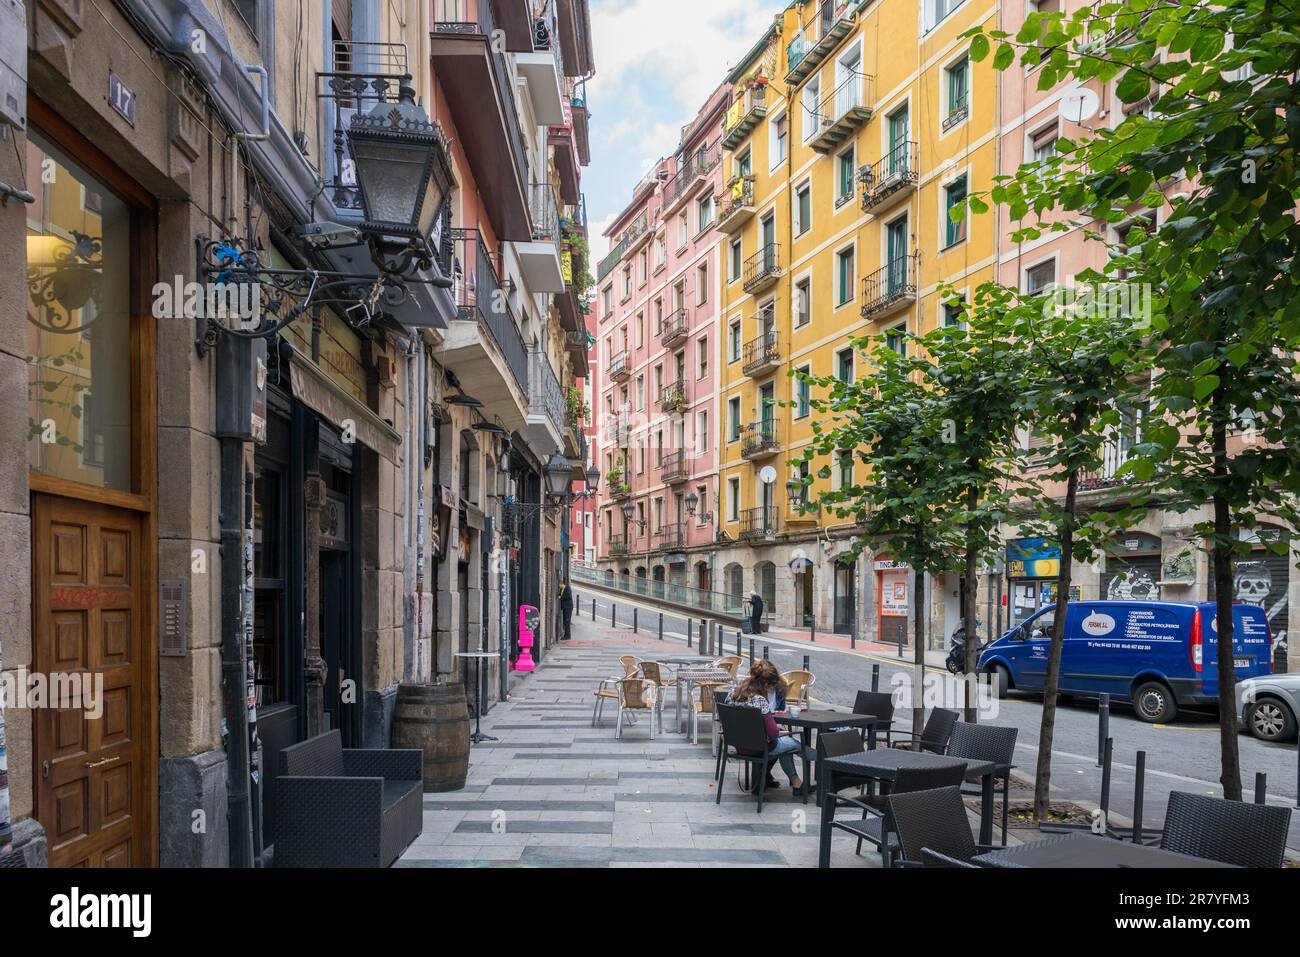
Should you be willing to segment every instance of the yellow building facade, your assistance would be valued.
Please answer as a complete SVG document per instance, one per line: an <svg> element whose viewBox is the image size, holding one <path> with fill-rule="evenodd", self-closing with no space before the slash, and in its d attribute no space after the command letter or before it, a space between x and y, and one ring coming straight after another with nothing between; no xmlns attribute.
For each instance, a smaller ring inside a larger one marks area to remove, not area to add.
<svg viewBox="0 0 1300 957"><path fill-rule="evenodd" d="M979 23L996 30L1000 5L968 0L883 0L854 3L810 0L787 7L731 75L733 103L724 121L724 189L718 199L723 271L719 550L716 567L725 591L763 596L773 624L893 641L910 631L906 598L914 584L910 571L880 554L845 563L837 557L851 545L853 529L828 514L801 514L787 484L797 474L791 462L813 438L808 396L793 372L858 377L869 374L866 357L849 347L852 337L924 331L955 319L937 293L941 281L965 292L994 276L997 228L991 215L953 224L947 211L970 191L989 189L997 170L997 80L990 62L972 63L962 34ZM956 578L931 589L933 633L959 615ZM813 465L814 491L837 486L854 466L849 459ZM832 466L829 480L815 477L821 464Z"/></svg>

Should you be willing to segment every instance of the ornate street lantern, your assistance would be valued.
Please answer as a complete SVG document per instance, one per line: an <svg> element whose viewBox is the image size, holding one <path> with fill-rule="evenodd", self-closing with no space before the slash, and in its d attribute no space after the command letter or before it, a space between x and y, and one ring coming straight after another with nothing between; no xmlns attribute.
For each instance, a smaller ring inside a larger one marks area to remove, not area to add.
<svg viewBox="0 0 1300 957"><path fill-rule="evenodd" d="M549 493L551 498L557 502L563 501L569 493L572 482L572 470L567 458L563 453L557 450L549 459L544 468Z"/></svg>

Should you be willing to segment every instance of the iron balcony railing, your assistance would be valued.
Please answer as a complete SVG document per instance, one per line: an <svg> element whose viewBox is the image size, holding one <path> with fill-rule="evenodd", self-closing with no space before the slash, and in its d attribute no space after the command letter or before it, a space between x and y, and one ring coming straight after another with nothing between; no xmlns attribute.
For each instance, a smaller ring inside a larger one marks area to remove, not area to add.
<svg viewBox="0 0 1300 957"><path fill-rule="evenodd" d="M620 379L625 378L631 373L628 364L628 355L626 351L621 351L611 356L609 362L608 369L608 373L611 379Z"/></svg>
<svg viewBox="0 0 1300 957"><path fill-rule="evenodd" d="M897 306L916 301L920 253L898 256L875 272L863 279L863 303L860 314L866 319L887 312Z"/></svg>
<svg viewBox="0 0 1300 957"><path fill-rule="evenodd" d="M701 177L713 169L721 159L721 141L717 140L710 146L702 146L693 153L682 158L681 165L673 179L666 184L663 193L662 204L665 209L671 206L676 200L689 191L693 184Z"/></svg>
<svg viewBox="0 0 1300 957"><path fill-rule="evenodd" d="M597 282L602 281L611 272L634 242L648 230L650 226L648 213L643 212L624 232L616 244L598 266L597 273Z"/></svg>
<svg viewBox="0 0 1300 957"><path fill-rule="evenodd" d="M333 128L328 137L332 140L332 162L326 187L337 210L362 211L360 191L349 161L346 136L352 117L359 113L368 113L380 102L397 102L401 82L409 73L406 44L371 41L336 40L331 47L332 69L317 73L317 96L320 101L332 101L332 108L326 109L322 103L321 118Z"/></svg>
<svg viewBox="0 0 1300 957"><path fill-rule="evenodd" d="M560 219L560 206L550 183L535 183L529 185L529 208L532 221L532 237L534 241L551 241L558 246L561 240Z"/></svg>
<svg viewBox="0 0 1300 957"><path fill-rule="evenodd" d="M689 318L686 308L677 310L664 319L660 331L660 344L665 348L670 348L686 338L689 331Z"/></svg>
<svg viewBox="0 0 1300 957"><path fill-rule="evenodd" d="M798 85L812 73L851 30L850 12L857 4L851 0L821 0L818 17L818 36L816 41L807 40L803 35L797 37L787 45L787 84Z"/></svg>
<svg viewBox="0 0 1300 957"><path fill-rule="evenodd" d="M754 176L734 177L724 188L722 205L718 217L718 229L729 233L739 224L747 219L755 211L755 193Z"/></svg>
<svg viewBox="0 0 1300 957"><path fill-rule="evenodd" d="M655 548L663 550L682 548L685 541L685 525L679 523L661 526L654 532L653 541Z"/></svg>
<svg viewBox="0 0 1300 957"><path fill-rule="evenodd" d="M623 556L628 554L629 544L627 535L610 535L607 540L608 548L608 554L612 556Z"/></svg>
<svg viewBox="0 0 1300 957"><path fill-rule="evenodd" d="M780 450L776 435L776 424L774 419L768 419L755 423L750 423L741 430L742 458L755 458L768 456Z"/></svg>
<svg viewBox="0 0 1300 957"><path fill-rule="evenodd" d="M664 386L661 390L659 398L660 408L664 413L685 410L687 403L686 389L684 383L676 382Z"/></svg>
<svg viewBox="0 0 1300 957"><path fill-rule="evenodd" d="M482 236L477 230L453 229L451 233L453 293L460 319L476 321L499 349L523 394L529 395L529 366L527 349Z"/></svg>
<svg viewBox="0 0 1300 957"><path fill-rule="evenodd" d="M1091 470L1081 473L1079 483L1079 491L1095 491L1113 488L1124 484L1125 478L1116 476L1119 470L1128 460L1130 453L1129 448L1138 441L1135 436L1130 438L1122 445L1110 440L1104 445L1102 467L1097 470Z"/></svg>
<svg viewBox="0 0 1300 957"><path fill-rule="evenodd" d="M915 188L919 180L917 141L906 141L898 144L876 163L862 168L859 173L859 178L863 185L862 211L870 211L892 198Z"/></svg>
<svg viewBox="0 0 1300 957"><path fill-rule="evenodd" d="M774 283L781 273L779 244L769 243L757 252L746 261L744 271L744 287L746 292L760 291Z"/></svg>
<svg viewBox="0 0 1300 957"><path fill-rule="evenodd" d="M744 345L743 352L743 363L742 367L744 374L751 375L779 363L781 359L779 344L779 332L773 329Z"/></svg>
<svg viewBox="0 0 1300 957"><path fill-rule="evenodd" d="M746 88L742 96L731 105L724 118L724 134L721 143L724 150L733 150L748 135L766 114L766 86L762 86L752 89Z"/></svg>
<svg viewBox="0 0 1300 957"><path fill-rule="evenodd" d="M604 431L606 442L621 447L626 446L631 430L631 426L624 416L618 415L611 415L606 418Z"/></svg>
<svg viewBox="0 0 1300 957"><path fill-rule="evenodd" d="M964 91L949 104L949 111L942 121L941 129L945 132L965 119L969 112L969 94Z"/></svg>
<svg viewBox="0 0 1300 957"><path fill-rule="evenodd" d="M778 530L778 516L775 506L747 509L741 512L740 535L741 540L765 539L774 537Z"/></svg>
<svg viewBox="0 0 1300 957"><path fill-rule="evenodd" d="M530 183L529 168L520 121L520 113L514 96L513 83L504 52L504 44L498 43L498 30L488 0L434 0L433 29L434 34L470 34L483 36L486 41L485 46L491 59L493 80L504 109L511 156L521 184Z"/></svg>
<svg viewBox="0 0 1300 957"><path fill-rule="evenodd" d="M530 413L547 417L558 432L563 430L565 419L565 409L564 392L546 354L540 350L533 350L530 354L531 361L530 376Z"/></svg>
<svg viewBox="0 0 1300 957"><path fill-rule="evenodd" d="M685 451L677 450L663 455L660 462L661 479L667 483L674 483L686 480L690 476Z"/></svg>

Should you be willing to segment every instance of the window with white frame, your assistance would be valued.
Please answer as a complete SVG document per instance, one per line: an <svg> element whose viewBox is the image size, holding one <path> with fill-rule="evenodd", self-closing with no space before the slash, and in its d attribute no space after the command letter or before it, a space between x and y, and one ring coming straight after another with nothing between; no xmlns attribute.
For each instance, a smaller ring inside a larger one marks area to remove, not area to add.
<svg viewBox="0 0 1300 957"><path fill-rule="evenodd" d="M836 376L842 383L851 384L854 380L854 365L855 359L853 347L847 347L836 352Z"/></svg>
<svg viewBox="0 0 1300 957"><path fill-rule="evenodd" d="M821 88L820 75L814 74L808 81L802 92L802 140L805 144L814 138L820 130Z"/></svg>
<svg viewBox="0 0 1300 957"><path fill-rule="evenodd" d="M796 190L793 203L794 232L795 236L801 236L810 230L812 223L811 181L805 181Z"/></svg>
<svg viewBox="0 0 1300 957"><path fill-rule="evenodd" d="M699 265L696 271L697 305L704 305L708 300L709 271L707 262Z"/></svg>
<svg viewBox="0 0 1300 957"><path fill-rule="evenodd" d="M811 319L811 277L803 276L795 283L794 294L794 325L798 327L808 324Z"/></svg>
<svg viewBox="0 0 1300 957"><path fill-rule="evenodd" d="M701 410L697 412L696 435L697 450L701 453L708 451L710 442L709 431L708 414L707 410Z"/></svg>
<svg viewBox="0 0 1300 957"><path fill-rule="evenodd" d="M856 179L856 144L850 144L849 148L839 153L836 159L836 206L840 207L849 202L854 196Z"/></svg>
<svg viewBox="0 0 1300 957"><path fill-rule="evenodd" d="M904 323L893 327L885 332L885 338L886 346L897 354L905 356L907 354L906 341L906 324Z"/></svg>
<svg viewBox="0 0 1300 957"><path fill-rule="evenodd" d="M704 378L708 375L709 367L708 368L709 337L706 335L701 337L696 341L697 363L697 378Z"/></svg>
<svg viewBox="0 0 1300 957"><path fill-rule="evenodd" d="M730 323L728 331L729 355L729 361L733 362L739 360L741 352L742 342L741 325L740 320L735 320Z"/></svg>
<svg viewBox="0 0 1300 957"><path fill-rule="evenodd" d="M727 505L727 517L729 522L735 522L739 520L740 500L741 493L739 476L728 477L727 488L728 488Z"/></svg>
<svg viewBox="0 0 1300 957"><path fill-rule="evenodd" d="M855 249L851 246L839 251L835 256L836 268L836 306L842 306L854 300L856 279L855 262Z"/></svg>
<svg viewBox="0 0 1300 957"><path fill-rule="evenodd" d="M1025 271L1025 293L1032 295L1037 295L1049 289L1056 281L1056 262L1054 258L1030 267Z"/></svg>
<svg viewBox="0 0 1300 957"><path fill-rule="evenodd" d="M959 123L967 117L969 110L970 64L968 58L964 56L945 67L943 79L944 108L943 112L942 129L946 131Z"/></svg>
<svg viewBox="0 0 1300 957"><path fill-rule="evenodd" d="M923 30L929 31L946 19L950 14L965 2L965 0L923 0L922 16L923 22Z"/></svg>
<svg viewBox="0 0 1300 957"><path fill-rule="evenodd" d="M769 152L769 167L774 170L787 159L789 146L788 115L783 109L775 118L770 121Z"/></svg>
<svg viewBox="0 0 1300 957"><path fill-rule="evenodd" d="M730 442L735 442L739 440L741 427L740 419L741 417L741 400L739 396L734 396L728 399L728 437Z"/></svg>
<svg viewBox="0 0 1300 957"><path fill-rule="evenodd" d="M731 241L729 249L729 281L734 282L742 278L743 272L743 247L741 238L737 237Z"/></svg>
<svg viewBox="0 0 1300 957"><path fill-rule="evenodd" d="M795 418L802 419L810 416L811 406L811 387L808 381L797 376L793 387L796 411ZM805 364L797 369L796 372L805 375L811 375L811 365Z"/></svg>
<svg viewBox="0 0 1300 957"><path fill-rule="evenodd" d="M1029 138L1028 151L1030 161L1041 162L1051 156L1055 151L1057 142L1059 138L1059 121L1054 118L1051 122L1032 133Z"/></svg>
<svg viewBox="0 0 1300 957"><path fill-rule="evenodd" d="M712 224L714 217L714 197L712 192L706 192L697 202L697 215L698 231L702 232Z"/></svg>
<svg viewBox="0 0 1300 957"><path fill-rule="evenodd" d="M687 211L683 210L678 216L677 222L678 226L677 231L677 243L679 249L683 248L688 244L690 235L689 228L689 220Z"/></svg>
<svg viewBox="0 0 1300 957"><path fill-rule="evenodd" d="M950 247L962 242L966 239L966 214L964 207L967 195L967 176L963 174L944 186L944 212L945 248Z"/></svg>
<svg viewBox="0 0 1300 957"><path fill-rule="evenodd" d="M622 298L625 300L631 297L633 288L632 270L630 265L625 267L622 274L623 282L623 293Z"/></svg>

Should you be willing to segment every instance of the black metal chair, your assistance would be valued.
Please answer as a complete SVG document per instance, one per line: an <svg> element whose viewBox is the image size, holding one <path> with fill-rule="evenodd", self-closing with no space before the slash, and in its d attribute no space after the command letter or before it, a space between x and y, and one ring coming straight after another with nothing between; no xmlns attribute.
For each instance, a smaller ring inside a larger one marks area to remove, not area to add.
<svg viewBox="0 0 1300 957"><path fill-rule="evenodd" d="M884 866L891 866L894 857L901 848L897 837L892 814L886 802L883 815L867 802L837 794L826 794L826 802L837 802L835 806L846 804L863 810L862 820L847 820L837 819L831 822L831 827L841 829L858 838L856 853L861 854L862 841L867 841L880 849ZM931 768L900 768L892 784L891 793L903 794L958 785L965 777L966 763L955 763L951 766Z"/></svg>
<svg viewBox="0 0 1300 957"><path fill-rule="evenodd" d="M1290 807L1247 803L1176 791L1170 793L1163 834L1160 845L1162 849L1243 867L1282 868L1291 814Z"/></svg>
<svg viewBox="0 0 1300 957"><path fill-rule="evenodd" d="M906 866L977 866L970 863L973 856L995 848L978 845L974 839L959 784L935 789L890 795L887 801L901 851L900 863ZM928 851L937 858L933 863L925 855ZM944 860L952 860L955 864L945 864Z"/></svg>
<svg viewBox="0 0 1300 957"><path fill-rule="evenodd" d="M892 695L882 692L857 691L853 711L854 715L873 715L880 719L875 729L877 735L883 732L887 748L892 746L894 704ZM861 735L866 739L868 732L865 728Z"/></svg>
<svg viewBox="0 0 1300 957"><path fill-rule="evenodd" d="M954 727L961 716L960 712L948 709L935 708L927 719L919 737L914 733L906 733L907 740L890 745L903 750L915 750L941 754L945 753Z"/></svg>
<svg viewBox="0 0 1300 957"><path fill-rule="evenodd" d="M931 868L974 869L980 869L978 865L969 862L965 862L931 850L924 847L921 852L922 858L922 867Z"/></svg>
<svg viewBox="0 0 1300 957"><path fill-rule="evenodd" d="M719 747L720 757L718 765L716 805L720 803L728 758L734 758L748 763L757 778L757 813L761 813L764 799L768 764L772 757L773 746L768 737L762 713L759 709L745 705L715 704L722 728L722 736Z"/></svg>
<svg viewBox="0 0 1300 957"><path fill-rule="evenodd" d="M1018 728L971 724L964 722L956 722L946 752L948 756L974 760L988 761L997 766L994 775L995 783L1002 783L1002 846L1006 846L1009 821L1009 782L1011 770L1014 766L1014 749L1018 734ZM963 789L964 794L982 794L982 789Z"/></svg>

